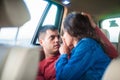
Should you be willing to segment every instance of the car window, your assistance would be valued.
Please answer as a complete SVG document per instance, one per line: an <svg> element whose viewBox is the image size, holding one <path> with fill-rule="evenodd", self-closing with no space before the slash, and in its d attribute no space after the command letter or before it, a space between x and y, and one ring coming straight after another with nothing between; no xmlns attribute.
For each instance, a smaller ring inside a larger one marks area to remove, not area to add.
<svg viewBox="0 0 120 80"><path fill-rule="evenodd" d="M19 28L11 28L7 27L9 28L1 28L0 31L0 43L6 43L11 44L15 44L16 36L18 29Z"/></svg>
<svg viewBox="0 0 120 80"><path fill-rule="evenodd" d="M120 30L120 17L114 17L116 18L111 18L102 20L101 23L101 28L106 29L107 29L110 35L110 41L113 42L118 42L118 37Z"/></svg>
<svg viewBox="0 0 120 80"><path fill-rule="evenodd" d="M43 25L49 24L54 25L55 25L55 21L57 12L57 7L54 5L52 5L47 15L46 14L45 22L44 20ZM51 16L52 16L52 17L51 18Z"/></svg>
<svg viewBox="0 0 120 80"><path fill-rule="evenodd" d="M27 44L39 44L37 40L38 34L41 26L42 27L44 25L48 24L52 24L57 26L60 27L62 17L63 13L63 9L64 7L59 4L56 3L51 1L43 0L24 0L24 2L25 2L28 9L30 13L31 19L20 27L8 28L5 27L4 29L4 27L0 29L0 43L15 44L21 45L22 43L22 45Z"/></svg>

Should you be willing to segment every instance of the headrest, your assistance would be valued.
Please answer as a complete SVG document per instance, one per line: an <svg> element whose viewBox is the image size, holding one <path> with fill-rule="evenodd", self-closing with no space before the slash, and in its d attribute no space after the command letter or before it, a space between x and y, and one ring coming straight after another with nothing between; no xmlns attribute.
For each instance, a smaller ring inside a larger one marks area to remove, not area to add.
<svg viewBox="0 0 120 80"><path fill-rule="evenodd" d="M103 29L103 27L101 30L105 35L108 39L110 39L110 35L107 29Z"/></svg>
<svg viewBox="0 0 120 80"><path fill-rule="evenodd" d="M119 31L118 41L120 44L120 33Z"/></svg>
<svg viewBox="0 0 120 80"><path fill-rule="evenodd" d="M0 0L0 27L18 27L22 25L30 19L30 15L28 10L23 0Z"/></svg>

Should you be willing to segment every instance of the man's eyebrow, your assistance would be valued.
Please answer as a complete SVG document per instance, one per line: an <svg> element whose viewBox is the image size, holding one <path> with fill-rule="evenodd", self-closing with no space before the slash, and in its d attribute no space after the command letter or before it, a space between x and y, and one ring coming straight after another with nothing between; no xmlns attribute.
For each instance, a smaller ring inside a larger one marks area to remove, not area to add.
<svg viewBox="0 0 120 80"><path fill-rule="evenodd" d="M52 37L57 37L55 36L59 37L59 35L50 35L49 38Z"/></svg>
<svg viewBox="0 0 120 80"><path fill-rule="evenodd" d="M50 35L49 38L54 37L56 36L54 35Z"/></svg>

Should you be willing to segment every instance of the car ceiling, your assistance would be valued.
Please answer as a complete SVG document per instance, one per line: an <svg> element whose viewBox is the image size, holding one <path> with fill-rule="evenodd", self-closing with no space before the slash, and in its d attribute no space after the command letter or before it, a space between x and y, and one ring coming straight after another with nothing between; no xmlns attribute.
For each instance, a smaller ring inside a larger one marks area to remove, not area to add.
<svg viewBox="0 0 120 80"><path fill-rule="evenodd" d="M68 12L74 11L78 11L83 12L81 11L87 12L95 16L97 20L99 20L103 18L107 15L108 17L108 15L111 16L111 15L114 16L118 16L119 15L120 17L120 0L70 0L71 2L68 6L67 4ZM62 0L55 0L61 3Z"/></svg>

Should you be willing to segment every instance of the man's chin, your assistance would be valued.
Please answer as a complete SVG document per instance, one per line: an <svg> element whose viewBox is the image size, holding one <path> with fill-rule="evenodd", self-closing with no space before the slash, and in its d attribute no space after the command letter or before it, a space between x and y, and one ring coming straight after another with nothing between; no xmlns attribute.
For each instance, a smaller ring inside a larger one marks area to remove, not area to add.
<svg viewBox="0 0 120 80"><path fill-rule="evenodd" d="M59 50L59 47L54 47L54 48L56 51Z"/></svg>
<svg viewBox="0 0 120 80"><path fill-rule="evenodd" d="M55 49L54 52L59 52L59 49Z"/></svg>

